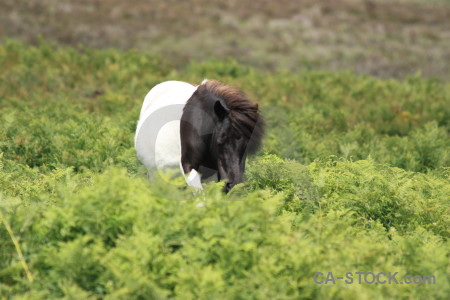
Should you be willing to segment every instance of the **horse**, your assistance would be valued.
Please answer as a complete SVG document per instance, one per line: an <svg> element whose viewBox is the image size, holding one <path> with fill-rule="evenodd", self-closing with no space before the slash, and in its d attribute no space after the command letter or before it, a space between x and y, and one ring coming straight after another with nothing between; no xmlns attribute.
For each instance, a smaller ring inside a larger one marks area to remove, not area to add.
<svg viewBox="0 0 450 300"><path fill-rule="evenodd" d="M168 81L160 83L152 88L145 97L140 113L135 136L135 147L138 158L147 169L150 177L160 169L179 168L188 185L202 189L202 181L215 176L217 181L226 180L223 190L226 194L237 184L242 183L247 155L255 153L260 147L264 133L264 122L257 104L250 101L242 91L215 80L204 80L199 86L180 81Z"/></svg>

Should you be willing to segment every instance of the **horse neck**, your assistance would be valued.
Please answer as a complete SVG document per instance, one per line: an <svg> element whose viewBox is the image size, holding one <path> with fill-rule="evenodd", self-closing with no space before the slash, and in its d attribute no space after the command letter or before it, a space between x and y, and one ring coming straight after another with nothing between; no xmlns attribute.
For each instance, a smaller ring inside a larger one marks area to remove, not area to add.
<svg viewBox="0 0 450 300"><path fill-rule="evenodd" d="M180 139L183 141L198 144L197 151L201 152L201 156L208 165L214 165L217 158L217 149L213 142L213 135L216 124L214 120L214 107L213 102L201 97L197 97L195 94L187 103L183 112L182 119L182 126L186 126L181 132L186 135Z"/></svg>

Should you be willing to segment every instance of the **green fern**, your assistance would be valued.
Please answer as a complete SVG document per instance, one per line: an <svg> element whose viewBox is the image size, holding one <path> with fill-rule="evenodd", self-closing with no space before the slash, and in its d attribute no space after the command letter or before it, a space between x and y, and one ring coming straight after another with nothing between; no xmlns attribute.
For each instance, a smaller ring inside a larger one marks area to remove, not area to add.
<svg viewBox="0 0 450 300"><path fill-rule="evenodd" d="M450 265L449 176L450 154L450 83L415 76L404 80L381 80L344 72L263 73L231 61L192 62L185 69L173 70L167 62L146 53L103 50L61 48L43 43L37 48L9 40L0 46L0 196L0 299L177 299L390 299L394 298L445 299L450 293L450 283L446 278ZM248 160L244 183L235 187L227 196L222 193L222 183L208 183L200 194L180 186L179 178L171 179L171 174L153 183L148 182L145 169L136 158L133 146L133 136L143 96L155 83L175 78L198 83L205 77L213 77L240 88L259 103L268 125L262 152ZM397 272L401 275L436 275L437 285L314 284L314 274L332 272L337 276L359 271L372 272Z"/></svg>

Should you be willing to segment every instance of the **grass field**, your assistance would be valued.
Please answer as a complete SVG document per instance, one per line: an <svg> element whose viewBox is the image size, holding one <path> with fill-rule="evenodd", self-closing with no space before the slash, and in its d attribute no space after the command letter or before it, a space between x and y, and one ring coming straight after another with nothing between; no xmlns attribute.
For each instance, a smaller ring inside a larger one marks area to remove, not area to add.
<svg viewBox="0 0 450 300"><path fill-rule="evenodd" d="M0 299L419 299L447 299L450 292L450 138L450 82L416 75L400 79L378 79L345 71L282 71L266 72L229 60L212 59L175 68L172 63L147 52L66 48L42 42L36 47L9 40L0 45L0 267ZM240 88L260 104L268 125L264 145L259 154L249 159L245 182L227 195L221 193L221 183L209 183L201 194L165 182L149 184L144 169L135 158L133 135L143 97L155 83L171 79L200 83L205 77L217 79ZM358 283L356 272L397 273L396 281L385 284ZM313 280L318 271L323 273L319 280L325 281L330 271L336 278L350 272L355 275L352 285L342 280L319 284ZM435 284L405 284L404 275L434 275Z"/></svg>
<svg viewBox="0 0 450 300"><path fill-rule="evenodd" d="M41 37L54 42L77 47L135 49L151 53L163 53L174 67L182 68L191 60L197 61L212 58L225 59L232 56L242 63L269 71L282 69L294 71L313 69L336 70L350 70L359 74L372 75L385 78L404 78L416 72L429 76L450 79L450 2L446 0L281 0L274 1L254 0L194 0L186 1L134 0L130 1L110 0L106 1L82 0L1 0L0 5L0 36L13 37L29 43L38 44Z"/></svg>

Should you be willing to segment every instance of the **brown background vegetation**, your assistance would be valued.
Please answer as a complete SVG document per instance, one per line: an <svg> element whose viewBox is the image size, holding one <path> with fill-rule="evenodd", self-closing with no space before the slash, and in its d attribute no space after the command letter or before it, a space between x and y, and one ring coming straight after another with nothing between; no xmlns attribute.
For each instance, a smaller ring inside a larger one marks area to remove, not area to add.
<svg viewBox="0 0 450 300"><path fill-rule="evenodd" d="M267 70L281 69L300 70L307 68L318 69L349 69L359 73L385 77L403 77L419 71L424 75L445 78L450 74L450 1L378 0L367 1L361 0L276 0L221 0L217 1L201 0L180 1L134 0L130 1L110 0L27 0L1 0L0 5L0 37L23 40L28 43L38 43L41 38L64 45L99 48L137 49L158 54L165 57L177 67L183 67L190 59L201 60L212 57L221 59L231 57L243 63Z"/></svg>

